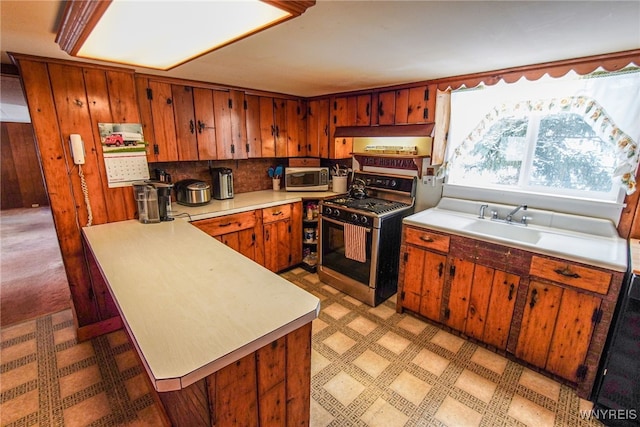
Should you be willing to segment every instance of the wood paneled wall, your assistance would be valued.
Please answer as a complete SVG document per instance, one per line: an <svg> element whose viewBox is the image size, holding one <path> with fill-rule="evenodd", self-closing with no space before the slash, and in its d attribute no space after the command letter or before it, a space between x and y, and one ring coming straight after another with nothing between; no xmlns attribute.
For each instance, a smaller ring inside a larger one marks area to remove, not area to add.
<svg viewBox="0 0 640 427"><path fill-rule="evenodd" d="M27 208L38 206L45 206L49 204L38 157L36 149L36 144L31 123L14 123L4 122L0 123L1 135L0 139L1 143L0 167L1 175L0 180L1 186L0 193L1 197L0 204L0 209Z"/></svg>
<svg viewBox="0 0 640 427"><path fill-rule="evenodd" d="M86 181L94 224L133 219L135 207L130 188L108 188L98 130L98 122L140 122L135 89L133 71L124 69L101 67L16 55L14 59L19 67L34 129L53 216L73 300L79 336L83 336L82 329L103 322L110 325L114 316L113 305L95 295L105 295L100 283L92 283L89 266L82 242L81 227L87 224L88 212L79 177L79 167L73 163L68 144L70 134L80 134L84 142L86 159L82 168Z"/></svg>

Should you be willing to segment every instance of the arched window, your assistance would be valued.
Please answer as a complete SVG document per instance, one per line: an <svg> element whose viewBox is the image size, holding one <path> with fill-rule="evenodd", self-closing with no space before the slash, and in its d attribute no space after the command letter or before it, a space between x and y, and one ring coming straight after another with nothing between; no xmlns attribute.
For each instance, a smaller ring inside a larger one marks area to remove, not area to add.
<svg viewBox="0 0 640 427"><path fill-rule="evenodd" d="M558 79L548 78L533 82L522 80L516 83L453 91L451 98L451 121L446 160L440 172L447 177L446 186L461 186L474 188L478 191L504 191L519 195L519 201L528 194L599 201L620 206L625 194L632 194L636 189L635 177L639 156L637 142L640 135L640 72L635 68L624 72L595 74L582 77L571 75Z"/></svg>

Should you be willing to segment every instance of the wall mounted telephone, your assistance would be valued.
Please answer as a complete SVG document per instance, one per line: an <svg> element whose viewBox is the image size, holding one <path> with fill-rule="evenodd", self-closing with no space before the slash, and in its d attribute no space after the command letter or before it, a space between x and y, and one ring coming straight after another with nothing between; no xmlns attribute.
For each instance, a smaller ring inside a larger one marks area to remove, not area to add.
<svg viewBox="0 0 640 427"><path fill-rule="evenodd" d="M85 156L84 145L81 136L78 134L71 134L70 137L71 152L73 159L75 165L81 165L85 163Z"/></svg>
<svg viewBox="0 0 640 427"><path fill-rule="evenodd" d="M92 215L92 211L89 198L88 188L81 165L85 164L85 155L84 144L80 135L78 134L70 134L69 141L70 139L71 154L75 165L78 165L78 173L81 183L81 188L87 210L87 227L92 225L93 218Z"/></svg>

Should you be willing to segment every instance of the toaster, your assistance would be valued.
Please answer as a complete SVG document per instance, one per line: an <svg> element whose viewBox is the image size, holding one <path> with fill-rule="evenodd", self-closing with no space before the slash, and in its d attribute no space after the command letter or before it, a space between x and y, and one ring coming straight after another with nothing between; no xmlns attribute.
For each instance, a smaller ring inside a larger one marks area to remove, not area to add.
<svg viewBox="0 0 640 427"><path fill-rule="evenodd" d="M212 188L213 197L219 200L226 199L230 199L234 197L233 180L233 173L231 169L219 167L221 168L210 168L210 172L212 177L213 190Z"/></svg>

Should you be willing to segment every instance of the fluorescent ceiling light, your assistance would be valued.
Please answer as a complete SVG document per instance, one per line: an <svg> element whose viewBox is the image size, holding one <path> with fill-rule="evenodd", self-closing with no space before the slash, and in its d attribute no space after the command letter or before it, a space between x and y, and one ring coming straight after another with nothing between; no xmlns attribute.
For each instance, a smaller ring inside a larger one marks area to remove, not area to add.
<svg viewBox="0 0 640 427"><path fill-rule="evenodd" d="M301 14L309 7L315 4L315 0L298 2L247 0L182 1L172 0L113 0L109 2L100 1L90 2L69 2L59 31L57 41L65 51L74 56L164 70L170 69L211 51Z"/></svg>

